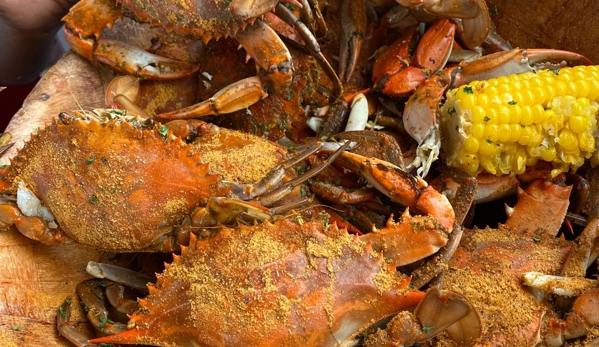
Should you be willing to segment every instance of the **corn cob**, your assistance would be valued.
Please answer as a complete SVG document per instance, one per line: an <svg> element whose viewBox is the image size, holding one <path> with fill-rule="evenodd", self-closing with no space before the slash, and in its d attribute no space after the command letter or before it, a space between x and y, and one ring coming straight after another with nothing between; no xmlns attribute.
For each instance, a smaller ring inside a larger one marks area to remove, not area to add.
<svg viewBox="0 0 599 347"><path fill-rule="evenodd" d="M501 77L484 81L475 81L447 92L445 104L441 108L442 147L448 164L475 175L483 171L498 175L523 173L526 167L534 165L540 160L551 162L554 168L551 174L555 176L561 172L575 171L589 158L593 166L599 163L599 156L595 150L598 135L596 115L599 109L599 66L577 66L577 67L531 72Z"/></svg>

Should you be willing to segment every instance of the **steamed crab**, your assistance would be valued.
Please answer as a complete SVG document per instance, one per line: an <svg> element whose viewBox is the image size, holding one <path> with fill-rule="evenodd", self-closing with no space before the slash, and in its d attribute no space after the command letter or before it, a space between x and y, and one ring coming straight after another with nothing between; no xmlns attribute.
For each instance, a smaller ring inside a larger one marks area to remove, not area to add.
<svg viewBox="0 0 599 347"><path fill-rule="evenodd" d="M338 81L336 75L320 51L316 41L308 30L301 26L294 14L276 0L249 1L237 0L229 2L208 0L198 3L191 1L139 1L85 0L75 5L65 17L65 31L67 39L74 50L91 61L101 62L122 73L131 74L144 78L161 80L179 78L195 73L199 67L193 64L152 54L139 48L114 40L101 38L101 31L125 14L135 19L180 35L176 40L184 40L186 35L206 42L213 38L233 36L246 50L247 54L266 72L267 80L257 76L244 79L226 87L206 101L179 111L162 115L167 119L227 113L246 108L269 95L263 81L267 81L277 93L286 88L292 79L293 71L290 53L271 25L287 25L281 21L270 20L270 26L259 17L274 17L273 11L296 27L318 62L332 79ZM310 9L303 6L302 14ZM298 2L291 2L301 7ZM340 90L339 82L336 88Z"/></svg>
<svg viewBox="0 0 599 347"><path fill-rule="evenodd" d="M434 289L426 294L408 289L410 279L396 271L396 266L385 258L383 253L373 251L372 246L319 219L306 221L297 216L253 226L241 226L235 229L223 228L215 237L202 241L192 238L190 244L158 277L157 283L149 286L150 296L139 300L140 309L131 314L129 324L114 323L108 318L106 309L93 292L85 289L79 293L99 331L109 336L92 339L92 343L144 344L166 346L200 345L205 346L340 346L353 345L357 336L375 322L403 311L390 323L389 342L381 335L369 340L370 345L409 344L426 339L446 329L462 346L470 346L480 333L478 315L458 293ZM68 302L58 316L60 333L82 346L88 343L65 320L68 315ZM415 318L407 311L416 308ZM418 223L416 216L406 223Z"/></svg>
<svg viewBox="0 0 599 347"><path fill-rule="evenodd" d="M286 150L260 138L216 127L199 121L193 129L204 134L203 140L193 145L186 144L166 127L142 120L126 121L118 118L102 122L94 117L71 117L67 115L35 134L2 174L2 191L18 201L6 200L1 205L2 224L6 226L15 225L24 235L47 244L66 242L72 239L89 246L117 251L172 250L185 243L189 230L214 223L202 207L207 206L217 220L224 222L231 217L230 210L242 210L259 219L270 218L268 210L258 204L229 199L233 191L247 201L262 194L262 205L268 205L284 195L277 193L273 186L284 178ZM250 152L245 156L226 152L229 148L238 148L242 144ZM211 165L202 161L203 155L209 159L211 154L221 160ZM266 197L265 191L275 192L274 201ZM228 176L217 175L212 172L214 168ZM247 161L248 157L257 155L256 162ZM233 179L246 185L226 181L226 177ZM285 193L294 187L284 186Z"/></svg>
<svg viewBox="0 0 599 347"><path fill-rule="evenodd" d="M509 208L507 221L497 229L490 228L467 230L460 246L450 261L448 270L444 272L444 287L448 289L460 289L482 315L483 331L480 346L502 346L506 345L535 346L541 343L550 346L561 346L567 340L591 334L586 343L596 338L597 319L599 310L597 305L598 295L596 280L585 278L586 269L597 256L595 249L597 218L593 219L573 243L555 235L566 213L571 187L539 179L533 182L524 190L519 189L518 202L514 208Z"/></svg>

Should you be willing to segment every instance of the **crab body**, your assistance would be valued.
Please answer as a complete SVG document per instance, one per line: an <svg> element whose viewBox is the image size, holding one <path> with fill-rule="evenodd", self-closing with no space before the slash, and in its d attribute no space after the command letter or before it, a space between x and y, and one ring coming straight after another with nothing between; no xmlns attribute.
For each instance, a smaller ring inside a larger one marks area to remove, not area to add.
<svg viewBox="0 0 599 347"><path fill-rule="evenodd" d="M475 229L466 233L459 247L449 263L449 268L444 274L444 287L449 290L460 288L480 313L484 325L480 346L502 346L506 345L535 346L543 341L548 346L561 346L565 340L584 336L595 324L598 311L596 281L584 278L587 263L595 258L590 251L596 238L596 220L592 221L574 243L555 236L567 208L571 186L565 187L541 179L532 182L526 190L520 190L515 208L510 208L510 215L506 223L497 229ZM554 293L560 296L579 298L553 297Z"/></svg>
<svg viewBox="0 0 599 347"><path fill-rule="evenodd" d="M212 0L192 1L188 0L178 1L120 0L115 1L122 6L125 12L144 22L157 26L161 26L168 30L203 38L207 40L213 37L217 38L235 35L237 31L244 28L249 23L253 22L257 17L262 16L273 9L280 0L266 0L254 1L253 6L246 6L243 1L226 1Z"/></svg>
<svg viewBox="0 0 599 347"><path fill-rule="evenodd" d="M206 206L210 198L227 196L231 188L221 182L223 177L214 173L210 164L202 160L204 152L210 160L216 160L225 151L226 143L236 148L242 140L253 149L254 154L259 153L267 157L253 161L241 156L228 153L215 167L227 173L227 178L239 181L258 179L285 157L285 153L273 143L275 151L268 154L269 142L256 137L231 131L215 131L206 135L206 140L193 145L187 144L160 125L146 127L125 122L119 124L114 120L104 123L94 120L89 122L83 119L60 125L57 120L33 136L3 174L2 183L4 193L19 198L18 189L27 189L40 200L42 205L50 212L50 216L26 215L13 203L2 203L2 223L7 226L14 224L26 236L50 244L70 239L95 248L115 251L172 250L164 246L176 238L174 231L197 209ZM252 163L257 164L257 168L251 170ZM216 127L206 125L210 130Z"/></svg>
<svg viewBox="0 0 599 347"><path fill-rule="evenodd" d="M425 294L408 290L409 279L395 271L395 266L388 264L381 253L374 252L370 245L331 225L326 228L322 220L300 223L285 219L253 226L241 226L236 229L223 228L214 238L203 241L192 242L159 277L157 283L150 287L150 295L139 301L143 308L132 316L129 323L130 329L118 334L96 339L95 343L137 343L167 346L183 345L228 346L248 345L257 346L341 346L374 322L402 311L414 309Z"/></svg>

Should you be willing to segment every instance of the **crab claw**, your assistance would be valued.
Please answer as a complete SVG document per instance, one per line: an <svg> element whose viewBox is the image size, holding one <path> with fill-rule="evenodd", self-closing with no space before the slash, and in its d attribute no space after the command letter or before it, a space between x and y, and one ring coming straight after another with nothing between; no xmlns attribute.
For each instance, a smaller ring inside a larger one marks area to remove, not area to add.
<svg viewBox="0 0 599 347"><path fill-rule="evenodd" d="M431 287L419 304L414 313L402 312L392 319L388 326L388 336L391 343L384 345L389 346L398 344L409 345L429 339L445 331L461 346L472 346L482 332L481 318L472 305L460 294L447 290L441 290L436 287Z"/></svg>
<svg viewBox="0 0 599 347"><path fill-rule="evenodd" d="M271 81L276 92L283 90L291 81L293 77L293 69L291 61L291 56L285 45L281 39L273 29L261 20L257 19L252 26L248 25L244 30L239 31L234 35L238 42L245 48L248 55L255 60L256 64L266 71L269 79Z"/></svg>
<svg viewBox="0 0 599 347"><path fill-rule="evenodd" d="M429 76L444 67L451 53L455 32L455 25L445 19L440 19L435 22L423 36L419 42L413 57L409 56L410 47L416 36L416 30L408 30L376 59L373 68L373 81L376 89L391 97L398 97L407 96L424 83Z"/></svg>
<svg viewBox="0 0 599 347"><path fill-rule="evenodd" d="M66 23L64 30L67 41L76 52L89 60L105 64L109 66L120 73L129 74L156 80L166 80L182 78L196 72L199 67L193 64L152 54L136 47L114 40L100 38L99 35L106 26L111 26L114 21L122 16L121 9L112 1L93 2L81 1L73 7L63 19ZM81 23L85 23L85 27L80 27Z"/></svg>
<svg viewBox="0 0 599 347"><path fill-rule="evenodd" d="M348 152L343 152L335 162L338 165L361 174L371 185L394 201L408 207L413 210L423 214L429 214L435 217L447 233L451 232L455 219L455 215L450 203L446 197L427 184L428 183L419 177L414 177L400 168L387 162L373 158L369 158Z"/></svg>
<svg viewBox="0 0 599 347"><path fill-rule="evenodd" d="M568 199L571 192L572 186L565 187L542 179L534 180L525 190L518 188L518 202L514 208L508 208L508 218L505 225L515 232L524 232L531 228L530 221L533 215L535 221L534 230L542 230L550 235L556 235L565 217L569 203Z"/></svg>
<svg viewBox="0 0 599 347"><path fill-rule="evenodd" d="M367 23L366 12L366 8L363 0L351 0L347 1L343 1L341 7L342 35L339 59L339 77L341 81L346 82L350 77L356 65L359 53L360 52Z"/></svg>

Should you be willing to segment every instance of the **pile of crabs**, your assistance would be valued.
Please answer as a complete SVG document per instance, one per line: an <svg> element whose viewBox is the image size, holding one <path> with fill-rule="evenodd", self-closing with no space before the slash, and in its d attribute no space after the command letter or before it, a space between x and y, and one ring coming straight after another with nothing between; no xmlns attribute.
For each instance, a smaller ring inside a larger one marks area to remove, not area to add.
<svg viewBox="0 0 599 347"><path fill-rule="evenodd" d="M320 346L486 345L523 346L596 343L599 335L599 293L592 266L598 254L594 244L597 228L593 185L570 172L552 176L552 165L540 162L521 175L469 175L438 160L441 141L436 119L445 91L456 86L502 74L537 70L536 62L552 68L591 62L571 52L513 49L494 32L484 0L394 1L332 1L325 7L313 0L214 1L82 0L65 16L65 32L74 51L119 73L106 92L107 109L62 113L44 129L40 129L1 173L0 223L44 244L75 242L111 253L152 252L172 254L163 268L128 269L108 263L90 263L88 271L97 278L79 284L76 298L67 299L57 313L58 332L76 345L134 344L164 346ZM153 27L157 38L142 48L101 36L103 29L124 16ZM82 303L98 337L83 336L69 321L71 306ZM517 202L506 216L481 215L482 202L506 198ZM598 174L583 166L589 182Z"/></svg>

